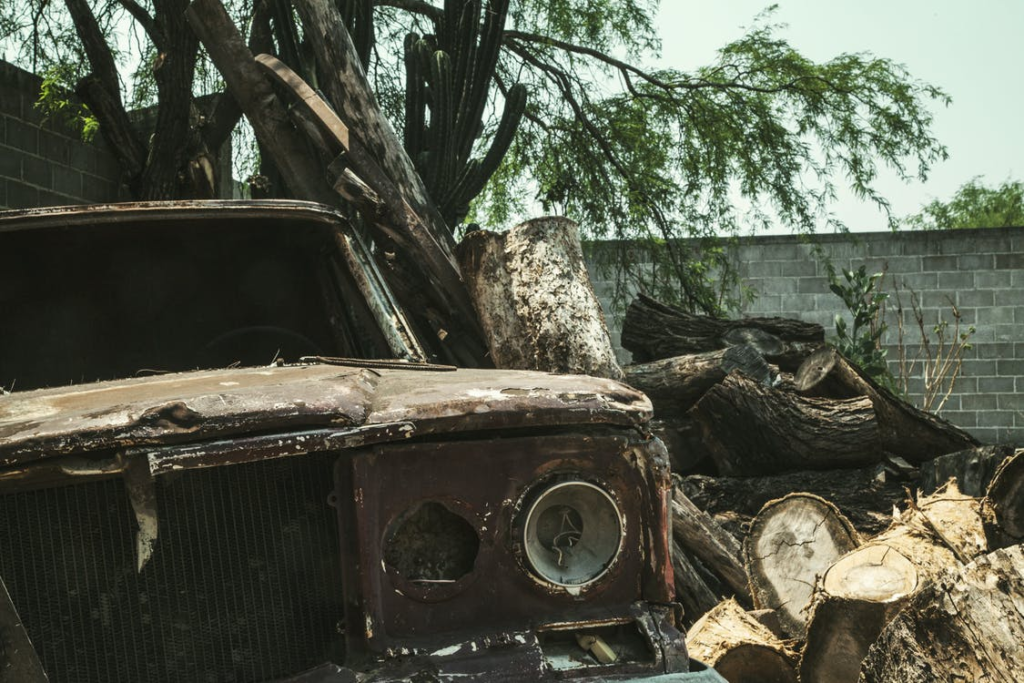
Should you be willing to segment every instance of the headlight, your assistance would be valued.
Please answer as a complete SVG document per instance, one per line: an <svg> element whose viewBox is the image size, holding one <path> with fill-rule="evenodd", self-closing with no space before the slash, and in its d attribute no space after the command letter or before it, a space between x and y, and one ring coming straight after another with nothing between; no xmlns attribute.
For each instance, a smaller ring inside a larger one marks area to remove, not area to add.
<svg viewBox="0 0 1024 683"><path fill-rule="evenodd" d="M523 543L529 567L542 579L559 586L576 587L592 583L605 574L618 555L621 547L623 531L619 509L610 495L600 487L588 482L575 480L554 484L544 489L526 511Z"/></svg>

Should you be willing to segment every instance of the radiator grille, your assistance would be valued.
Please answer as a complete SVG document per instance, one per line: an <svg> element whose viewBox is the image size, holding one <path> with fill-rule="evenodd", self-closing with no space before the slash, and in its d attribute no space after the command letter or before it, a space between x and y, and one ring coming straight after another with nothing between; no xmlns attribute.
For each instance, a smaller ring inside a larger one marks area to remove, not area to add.
<svg viewBox="0 0 1024 683"><path fill-rule="evenodd" d="M169 475L157 480L161 533L152 558L140 575L134 570L134 519L123 483L115 480L0 496L0 571L52 683L194 681L207 683L263 681L294 673L327 661L340 661L343 654L338 627L343 614L336 519L326 500L332 486L332 455L314 455Z"/></svg>

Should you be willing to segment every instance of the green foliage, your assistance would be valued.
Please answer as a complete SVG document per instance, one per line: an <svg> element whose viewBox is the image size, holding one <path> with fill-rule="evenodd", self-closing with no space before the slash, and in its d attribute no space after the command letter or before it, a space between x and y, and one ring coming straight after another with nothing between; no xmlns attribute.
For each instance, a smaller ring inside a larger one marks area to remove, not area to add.
<svg viewBox="0 0 1024 683"><path fill-rule="evenodd" d="M1024 182L1007 180L1001 185L992 188L985 186L977 176L959 188L950 200L944 202L936 200L924 206L920 212L904 219L904 225L911 228L924 230L1024 226Z"/></svg>
<svg viewBox="0 0 1024 683"><path fill-rule="evenodd" d="M861 265L856 271L842 269L843 280L839 279L831 263L826 264L830 290L842 299L852 320L852 325L848 325L842 313L835 316L836 336L832 342L842 354L855 363L882 385L892 389L896 387L895 379L888 369L886 361L886 351L881 348L881 339L888 327L882 319L884 303L890 296L879 288L884 273L868 274L865 266Z"/></svg>
<svg viewBox="0 0 1024 683"><path fill-rule="evenodd" d="M66 68L56 65L44 72L39 97L35 105L47 119L54 120L68 128L79 132L83 141L88 142L92 141L99 129L99 122L86 105L74 98L67 84L69 79Z"/></svg>
<svg viewBox="0 0 1024 683"><path fill-rule="evenodd" d="M900 65L868 54L842 54L820 64L799 53L783 38L785 27L772 21L774 6L760 15L746 34L720 49L713 64L693 71L645 68L661 50L655 25L658 0L510 0L495 68L484 93L450 90L470 81L459 77L495 45L484 33L500 0L486 0L478 15L470 0L421 2L374 0L373 33L354 31L380 103L402 134L446 214L500 228L541 209L570 216L579 222L586 238L645 244L643 260L625 250L613 260L622 291L638 289L691 310L719 313L745 298L718 237L754 231L779 221L798 232L845 228L828 212L841 183L889 213L889 205L874 187L880 169L889 167L902 179L922 178L947 152L931 133L932 107L950 101L939 88L916 80ZM17 27L0 49L18 51L21 62L33 68L86 63L65 11L46 0L18 0L0 5L0 21ZM155 0L133 3L99 0L92 7L120 66L125 101L136 107L153 101L152 43L124 7L149 8ZM415 88L408 88L406 38L412 32L451 60L420 72ZM288 28L293 12L275 14L273 38L281 55L302 43L301 27ZM250 0L224 0L240 27L260 27ZM204 59L198 60L196 94L217 90L220 81ZM346 17L362 1L338 0ZM443 143L455 150L453 159L437 158ZM475 27L476 38L465 36L466 27ZM404 127L409 109L415 126Z"/></svg>

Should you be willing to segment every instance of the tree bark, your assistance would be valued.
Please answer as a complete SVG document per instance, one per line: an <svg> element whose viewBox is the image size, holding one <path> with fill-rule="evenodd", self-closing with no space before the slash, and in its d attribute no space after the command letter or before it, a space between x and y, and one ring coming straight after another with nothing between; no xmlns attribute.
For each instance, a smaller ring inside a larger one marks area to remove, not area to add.
<svg viewBox="0 0 1024 683"><path fill-rule="evenodd" d="M338 116L351 127L351 134L370 154L396 186L402 198L424 222L425 229L432 235L448 258L453 259L454 241L427 192L424 185L391 125L381 111L365 74L361 60L336 5L325 0L299 0L295 5L303 25L305 39L309 41L319 66L320 84Z"/></svg>
<svg viewBox="0 0 1024 683"><path fill-rule="evenodd" d="M659 417L666 418L685 413L713 386L724 379L731 371L738 370L748 377L768 386L772 385L778 377L753 345L745 344L718 350L669 358L642 364L624 366L625 382L646 393L651 400Z"/></svg>
<svg viewBox="0 0 1024 683"><path fill-rule="evenodd" d="M920 487L923 494L930 494L951 479L955 479L959 490L965 494L977 497L983 497L1000 464L1015 451L1012 446L998 445L967 449L944 455L924 463L920 467L921 480Z"/></svg>
<svg viewBox="0 0 1024 683"><path fill-rule="evenodd" d="M292 196L333 205L339 200L325 179L323 170L308 150L306 142L293 127L284 106L280 103L238 31L219 0L195 0L185 13L189 22L227 83L228 91L236 99L252 125L255 133L281 173Z"/></svg>
<svg viewBox="0 0 1024 683"><path fill-rule="evenodd" d="M760 476L789 470L853 468L879 462L878 429L871 403L867 398L836 400L807 398L763 386L735 372L710 389L688 414L700 425L703 439L720 473L726 476Z"/></svg>
<svg viewBox="0 0 1024 683"><path fill-rule="evenodd" d="M1024 611L1024 546L1015 546L983 556L967 566L956 566L940 576L931 586L916 596L904 610L889 623L867 654L860 672L860 680L866 683L930 683L934 681L989 681L993 683L1015 683L1024 677Z"/></svg>
<svg viewBox="0 0 1024 683"><path fill-rule="evenodd" d="M860 541L852 525L832 503L811 494L797 493L767 503L754 520L744 546L745 563L755 609L775 609L785 633L792 637L803 637L806 629L806 618L816 579L840 557L856 548Z"/></svg>
<svg viewBox="0 0 1024 683"><path fill-rule="evenodd" d="M867 537L880 533L891 523L893 507L903 502L906 496L904 485L887 477L881 465L853 470L818 471L801 471L775 476L748 478L691 475L681 478L681 488L695 504L721 522L721 517L727 514L733 519L733 523L724 526L736 535L745 536L749 521L768 502L796 492L805 492L820 496L832 502L846 515L858 532Z"/></svg>
<svg viewBox="0 0 1024 683"><path fill-rule="evenodd" d="M797 677L794 666L795 656L771 631L745 612L735 601L729 600L719 604L716 608L705 615L688 630L686 642L690 656L711 666L724 678L731 683L796 683Z"/></svg>
<svg viewBox="0 0 1024 683"><path fill-rule="evenodd" d="M918 503L902 513L885 532L840 559L825 573L816 594L807 630L807 641L801 666L801 681L857 681L864 657L890 619L904 606L911 596L923 588L946 568L971 560L984 550L984 540L978 500L958 493L954 485L931 496L921 498Z"/></svg>
<svg viewBox="0 0 1024 683"><path fill-rule="evenodd" d="M591 285L580 243L577 224L564 218L543 218L525 222L504 233L477 231L469 234L458 248L460 268L489 343L490 356L497 368L528 369L573 374L585 374L621 380L623 375L615 359L602 310Z"/></svg>
<svg viewBox="0 0 1024 683"><path fill-rule="evenodd" d="M976 447L980 443L969 434L937 416L914 407L877 383L832 348L824 348L817 351L806 359L797 372L796 386L801 395L829 398L843 398L851 396L865 396L869 397L877 415L882 448L913 463L918 464L944 454Z"/></svg>
<svg viewBox="0 0 1024 683"><path fill-rule="evenodd" d="M748 318L736 320L726 320L691 314L640 294L627 310L622 333L622 345L633 354L633 363L645 363L666 358L710 351L745 343L753 345L767 360L778 365L785 370L794 371L812 350L824 342L824 330L821 325L783 318Z"/></svg>
<svg viewBox="0 0 1024 683"><path fill-rule="evenodd" d="M674 539L672 545L672 559L675 594L676 599L684 608L684 623L691 625L698 619L716 606L720 601L720 597L708 585L698 570L694 565L694 561L689 555Z"/></svg>
<svg viewBox="0 0 1024 683"><path fill-rule="evenodd" d="M696 507L679 489L674 489L672 505L672 521L673 535L682 548L696 556L740 599L748 605L751 601L747 576L741 561L742 551L739 542L705 513Z"/></svg>
<svg viewBox="0 0 1024 683"><path fill-rule="evenodd" d="M982 504L982 513L987 535L991 547L1002 547L1014 544L1024 543L1024 448L1002 462L994 476Z"/></svg>

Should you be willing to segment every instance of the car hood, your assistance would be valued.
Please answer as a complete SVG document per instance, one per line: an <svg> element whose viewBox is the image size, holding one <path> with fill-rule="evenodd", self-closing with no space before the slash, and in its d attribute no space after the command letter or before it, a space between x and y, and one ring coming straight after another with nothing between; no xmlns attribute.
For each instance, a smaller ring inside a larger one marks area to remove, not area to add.
<svg viewBox="0 0 1024 683"><path fill-rule="evenodd" d="M441 433L598 424L640 426L651 417L651 404L641 392L611 380L575 375L557 375L531 371L439 369L435 366L367 367L319 364L188 372L17 393L0 397L0 466L23 464L48 457L93 450L196 442L245 434L278 433L315 427L357 432L401 423L401 438Z"/></svg>

